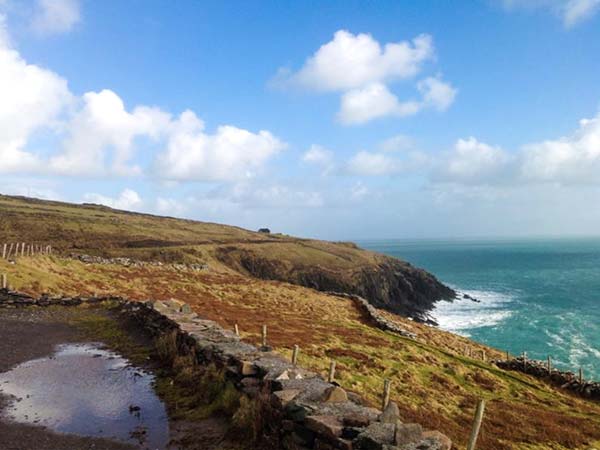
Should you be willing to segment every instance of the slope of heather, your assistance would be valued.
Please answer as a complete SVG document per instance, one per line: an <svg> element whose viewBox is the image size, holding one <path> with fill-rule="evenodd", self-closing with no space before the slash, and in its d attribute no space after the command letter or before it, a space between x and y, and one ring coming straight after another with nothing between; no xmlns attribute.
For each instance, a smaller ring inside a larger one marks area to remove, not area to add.
<svg viewBox="0 0 600 450"><path fill-rule="evenodd" d="M392 381L392 399L398 403L404 422L417 422L430 429L438 429L452 438L458 448L465 448L476 403L481 397L488 400L478 450L565 449L588 450L600 446L600 406L551 387L539 380L516 372L508 372L478 358L483 349L488 359L502 357L503 353L452 334L387 313L387 317L418 336L413 340L374 328L363 316L352 301L281 281L262 280L229 270L212 269L197 271L174 265L148 265L127 267L119 264L90 264L53 255L18 258L14 265L0 259L0 273L7 273L11 284L16 289L35 295L45 292L70 295L113 294L140 300L175 298L187 302L200 316L213 320L230 329L237 323L244 339L253 344L259 344L262 324L267 324L269 343L278 352L290 357L293 344L301 346L299 364L326 374L330 359L337 361L336 379L345 389L362 394L374 405L378 406L384 378ZM465 356L466 347L472 356Z"/></svg>
<svg viewBox="0 0 600 450"><path fill-rule="evenodd" d="M260 278L284 281L321 290L332 290L361 295L377 306L420 320L425 320L427 312L437 300L453 298L454 292L425 271L397 259L363 250L352 244L303 239L277 234L258 233L231 226L120 211L97 205L79 205L0 195L0 242L29 242L51 245L63 256L73 253L106 256L130 257L142 260L170 262L207 263L219 270L232 270Z"/></svg>

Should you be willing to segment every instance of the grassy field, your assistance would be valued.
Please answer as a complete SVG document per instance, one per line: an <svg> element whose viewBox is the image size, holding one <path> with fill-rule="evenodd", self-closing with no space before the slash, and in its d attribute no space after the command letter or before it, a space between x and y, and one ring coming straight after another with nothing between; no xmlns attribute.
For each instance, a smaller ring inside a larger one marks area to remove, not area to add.
<svg viewBox="0 0 600 450"><path fill-rule="evenodd" d="M219 225L119 213L108 209L29 203L0 196L0 212L11 216L0 216L0 241L26 241L52 244L62 255L17 258L15 265L0 259L0 273L6 273L13 288L33 294L116 294L139 300L175 298L189 303L198 314L232 328L237 323L245 340L258 344L261 325L268 325L270 345L288 357L294 344L301 347L299 362L325 374L332 358L337 361L337 378L342 387L360 394L378 406L384 378L392 380L392 397L399 405L405 422L415 421L430 429L438 429L452 438L459 448L465 448L476 403L481 398L488 400L479 448L489 450L518 449L600 449L600 405L580 399L522 374L503 371L479 358L483 349L487 358L500 357L504 354L452 334L387 313L388 317L416 333L418 337L415 341L373 328L365 320L350 300L331 296L300 286L278 281L260 280L234 270L214 258L213 249L220 245L259 246L263 251L311 261L327 259L328 263L356 265L377 257L347 244L328 244L282 236L264 235ZM164 261L207 262L210 269L202 271L177 269L170 265L133 267L111 264L87 264L65 257L70 252L159 259ZM130 244L143 240L155 245L140 248ZM465 357L466 348L476 357Z"/></svg>

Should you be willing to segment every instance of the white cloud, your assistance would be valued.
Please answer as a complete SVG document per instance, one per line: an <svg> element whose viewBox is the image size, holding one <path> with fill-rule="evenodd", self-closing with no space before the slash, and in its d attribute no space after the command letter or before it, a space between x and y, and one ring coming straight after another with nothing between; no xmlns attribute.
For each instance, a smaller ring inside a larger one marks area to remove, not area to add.
<svg viewBox="0 0 600 450"><path fill-rule="evenodd" d="M429 77L417 83L418 89L423 96L422 106L429 106L439 111L446 111L454 101L458 91L448 83L444 82L438 77Z"/></svg>
<svg viewBox="0 0 600 450"><path fill-rule="evenodd" d="M388 43L383 46L370 35L362 33L355 35L345 30L339 30L334 35L333 40L321 46L317 52L306 61L304 65L297 73L289 75L287 82L320 91L342 91L363 86L372 83L412 77L420 71L423 62L434 57L434 48L431 36L425 34L418 36L411 41Z"/></svg>
<svg viewBox="0 0 600 450"><path fill-rule="evenodd" d="M438 163L437 170L433 179L440 179L444 181L450 181L467 184L474 183L494 183L498 181L500 175L504 173L512 159L507 152L497 147L493 147L474 138L473 136L467 139L459 139L456 143L453 150L445 155Z"/></svg>
<svg viewBox="0 0 600 450"><path fill-rule="evenodd" d="M176 118L158 108L141 105L128 110L123 101L115 92L106 89L98 92L89 92L80 97L72 94L63 78L50 71L26 62L10 45L3 18L0 14L0 173L58 174L72 176L126 176L141 175L144 169L135 163L142 143L150 154L143 159L151 161L158 148L156 177L169 180L227 181L250 177L261 168L272 156L285 147L284 143L267 131L252 132L230 125L218 127L214 134L205 134L203 122L191 111L186 111ZM60 148L56 151L30 147L39 136L48 148Z"/></svg>
<svg viewBox="0 0 600 450"><path fill-rule="evenodd" d="M134 138L141 136L156 140L165 133L170 124L170 116L156 108L151 108L143 106L137 107L130 113L126 109L120 97L109 89L98 92L88 92L83 97L83 106L73 117L67 125L68 137L64 142L64 151L50 159L50 168L57 173L73 175L102 175L106 172L116 175L140 175L141 167L128 164L134 155ZM112 157L107 162L109 151Z"/></svg>
<svg viewBox="0 0 600 450"><path fill-rule="evenodd" d="M45 35L63 33L70 31L81 19L80 12L80 7L79 0L36 0L34 12L31 22L32 29L37 33Z"/></svg>
<svg viewBox="0 0 600 450"><path fill-rule="evenodd" d="M411 78L420 73L425 62L434 59L435 53L432 37L424 33L411 40L382 45L369 34L354 34L345 30L339 30L334 35L333 40L323 45L308 59L299 71L293 72L288 69L280 69L274 80L276 84L287 86L300 86L314 91L342 93L339 112L336 117L340 123L347 125L360 125L375 119L389 116L402 117L413 115L425 108L429 107L442 111L448 108L456 96L456 89L437 78L430 77L418 83L416 87L422 96L422 100L401 101L390 91L388 84L398 80Z"/></svg>
<svg viewBox="0 0 600 450"><path fill-rule="evenodd" d="M419 82L417 86L423 97L421 100L401 101L382 83L373 83L362 88L349 91L342 95L340 109L338 113L338 119L342 124L349 125L363 124L372 120L385 117L406 117L416 114L426 108L431 108L441 111L446 110L453 102L457 92L455 88L437 78L430 77Z"/></svg>
<svg viewBox="0 0 600 450"><path fill-rule="evenodd" d="M403 166L400 160L394 158L385 153L381 153L364 151L360 151L353 156L347 163L347 172L353 175L376 176L396 174L403 170Z"/></svg>
<svg viewBox="0 0 600 450"><path fill-rule="evenodd" d="M302 161L306 163L313 164L325 167L331 165L333 161L333 152L319 145L313 144L302 156Z"/></svg>
<svg viewBox="0 0 600 450"><path fill-rule="evenodd" d="M204 123L191 111L185 111L180 117L171 124L166 151L157 156L157 166L159 170L158 176L169 180L232 181L252 177L256 170L260 169L266 161L281 150L287 145L267 131L261 131L255 133L230 125L218 127L214 134L208 134L204 132Z"/></svg>
<svg viewBox="0 0 600 450"><path fill-rule="evenodd" d="M539 9L546 9L550 11L561 19L565 27L569 28L593 17L600 9L600 0L501 0L504 7L509 10L522 9L534 10Z"/></svg>
<svg viewBox="0 0 600 450"><path fill-rule="evenodd" d="M571 136L526 145L523 149L521 176L526 180L550 182L555 182L565 184L579 184L583 183L600 184L600 112L594 118L581 120L578 130Z"/></svg>
<svg viewBox="0 0 600 450"><path fill-rule="evenodd" d="M563 18L564 24L568 27L573 26L595 15L600 9L600 0L569 0L566 4L563 10Z"/></svg>
<svg viewBox="0 0 600 450"><path fill-rule="evenodd" d="M72 96L68 89L66 80L48 70L27 63L18 53L9 46L4 17L0 15L0 162L0 172L25 171L34 171L39 169L40 161L35 155L26 151L24 147L33 134L44 129L52 128L57 122L65 107L71 103Z"/></svg>
<svg viewBox="0 0 600 450"><path fill-rule="evenodd" d="M396 96L390 92L384 84L378 83L373 83L363 88L352 90L342 95L340 110L338 113L338 120L343 124L348 125L363 124L372 120L388 116L404 117L416 114L421 108L421 103L416 101L400 102Z"/></svg>
<svg viewBox="0 0 600 450"><path fill-rule="evenodd" d="M85 202L92 203L101 204L112 208L124 210L139 210L143 205L143 200L136 191L129 189L125 189L115 198L113 198L95 193L88 193L84 195Z"/></svg>

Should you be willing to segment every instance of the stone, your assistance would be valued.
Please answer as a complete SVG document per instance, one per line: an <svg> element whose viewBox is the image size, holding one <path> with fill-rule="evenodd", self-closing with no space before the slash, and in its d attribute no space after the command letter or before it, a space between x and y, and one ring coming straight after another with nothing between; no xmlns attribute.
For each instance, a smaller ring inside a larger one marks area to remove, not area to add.
<svg viewBox="0 0 600 450"><path fill-rule="evenodd" d="M384 423L388 423L395 424L400 420L400 412L398 406L394 401L390 401L387 406L383 412L379 417L379 421Z"/></svg>
<svg viewBox="0 0 600 450"><path fill-rule="evenodd" d="M339 403L348 401L348 397L345 390L338 386L333 386L326 390L323 397L323 401L327 403Z"/></svg>
<svg viewBox="0 0 600 450"><path fill-rule="evenodd" d="M423 439L436 442L439 444L439 450L451 450L452 446L452 442L447 436L436 430L432 431L424 431L422 434Z"/></svg>
<svg viewBox="0 0 600 450"><path fill-rule="evenodd" d="M319 415L317 416L310 416L306 417L305 422L306 427L321 436L324 436L330 439L334 439L341 436L343 427L338 417L331 415Z"/></svg>
<svg viewBox="0 0 600 450"><path fill-rule="evenodd" d="M343 424L347 427L365 427L369 425L371 421L367 415L356 413L351 413L343 416Z"/></svg>
<svg viewBox="0 0 600 450"><path fill-rule="evenodd" d="M245 361L241 361L241 374L244 376L250 376L255 375L259 372L255 366L252 362Z"/></svg>
<svg viewBox="0 0 600 450"><path fill-rule="evenodd" d="M291 420L298 422L302 422L307 416L313 412L313 408L312 408L307 405L302 405L294 401L292 401L285 405L284 410L286 417Z"/></svg>
<svg viewBox="0 0 600 450"><path fill-rule="evenodd" d="M360 433L353 443L356 450L382 450L384 445L394 445L395 429L395 424L378 422L374 422L367 427L364 431Z"/></svg>
<svg viewBox="0 0 600 450"><path fill-rule="evenodd" d="M417 442L422 439L422 429L421 425L415 423L407 424L397 423L395 433L394 439L395 445L400 446Z"/></svg>
<svg viewBox="0 0 600 450"><path fill-rule="evenodd" d="M192 313L192 309L191 308L188 304L185 303L180 306L179 310L181 313L188 314Z"/></svg>
<svg viewBox="0 0 600 450"><path fill-rule="evenodd" d="M301 392L300 390L292 389L277 391L272 394L272 403L277 409L282 409L291 401Z"/></svg>

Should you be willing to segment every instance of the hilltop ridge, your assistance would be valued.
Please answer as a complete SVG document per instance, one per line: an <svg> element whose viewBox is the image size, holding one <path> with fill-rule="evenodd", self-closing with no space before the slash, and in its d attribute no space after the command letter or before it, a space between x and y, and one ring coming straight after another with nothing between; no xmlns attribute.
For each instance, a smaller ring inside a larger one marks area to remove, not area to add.
<svg viewBox="0 0 600 450"><path fill-rule="evenodd" d="M171 261L194 263L205 263L264 279L284 281L322 291L334 291L360 295L368 300L374 305L419 321L431 321L426 314L438 300L455 298L454 291L437 280L435 276L406 262L362 249L351 243L331 242L250 231L239 227L118 210L95 204L74 204L0 195L0 235L5 242L44 242L54 248L61 254L81 253L106 257L130 257L142 260Z"/></svg>

